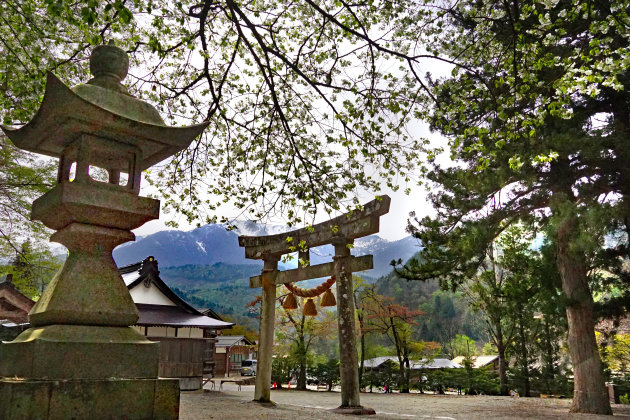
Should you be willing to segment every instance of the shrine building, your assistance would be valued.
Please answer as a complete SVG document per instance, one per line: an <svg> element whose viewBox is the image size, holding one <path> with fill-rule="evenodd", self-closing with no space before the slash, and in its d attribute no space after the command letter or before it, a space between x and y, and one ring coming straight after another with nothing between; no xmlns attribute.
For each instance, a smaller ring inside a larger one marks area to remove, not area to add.
<svg viewBox="0 0 630 420"><path fill-rule="evenodd" d="M179 378L181 390L201 389L204 376L209 377L216 376L215 367L215 347L217 331L232 327L233 323L223 321L217 314L211 311L206 311L207 315L194 308L172 291L159 276L158 263L152 256L140 262L126 266L119 269L124 281L139 312L139 319L133 327L150 340L160 342L159 376L165 378Z"/></svg>

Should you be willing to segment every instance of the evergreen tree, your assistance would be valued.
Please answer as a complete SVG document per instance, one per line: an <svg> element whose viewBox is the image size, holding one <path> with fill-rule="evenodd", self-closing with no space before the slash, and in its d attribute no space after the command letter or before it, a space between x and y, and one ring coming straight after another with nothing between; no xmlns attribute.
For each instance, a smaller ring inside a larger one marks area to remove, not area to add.
<svg viewBox="0 0 630 420"><path fill-rule="evenodd" d="M447 169L436 164L429 174L437 217L411 221L410 228L426 246L422 262L409 264L403 274L411 278L440 278L445 286L454 288L476 273L486 256L488 247L506 227L519 220L541 226L555 245L556 264L562 283L569 329L569 349L575 370L575 391L571 411L611 414L593 330L593 302L588 275L594 255L605 245L603 238L617 226L623 226L628 207L624 203L628 163L626 142L628 130L628 10L623 2L596 2L473 1L453 3L440 12L446 17L437 23L443 36L435 40L435 50L455 58L458 64L451 77L432 84L439 105L432 116L432 127L450 138L450 151L457 164ZM604 128L595 125L598 114L607 113Z"/></svg>

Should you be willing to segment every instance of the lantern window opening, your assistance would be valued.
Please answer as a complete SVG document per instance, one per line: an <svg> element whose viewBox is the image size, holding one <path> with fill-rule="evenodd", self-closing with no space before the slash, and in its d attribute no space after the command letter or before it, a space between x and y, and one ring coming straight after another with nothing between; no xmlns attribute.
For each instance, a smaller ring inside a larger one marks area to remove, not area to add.
<svg viewBox="0 0 630 420"><path fill-rule="evenodd" d="M138 194L140 188L141 171L138 164L140 160L140 149L132 145L120 143L110 139L83 134L64 149L60 158L58 180L60 182L96 182Z"/></svg>
<svg viewBox="0 0 630 420"><path fill-rule="evenodd" d="M122 187L126 187L129 186L130 177L128 172L120 172L119 175L118 185Z"/></svg>
<svg viewBox="0 0 630 420"><path fill-rule="evenodd" d="M114 171L111 173L104 168L97 166L93 165L89 165L89 175L91 180L98 182L106 183L110 182L110 176L114 174Z"/></svg>
<svg viewBox="0 0 630 420"><path fill-rule="evenodd" d="M76 162L72 162L70 165L68 173L67 179L69 182L73 182L76 178L76 169L77 165Z"/></svg>

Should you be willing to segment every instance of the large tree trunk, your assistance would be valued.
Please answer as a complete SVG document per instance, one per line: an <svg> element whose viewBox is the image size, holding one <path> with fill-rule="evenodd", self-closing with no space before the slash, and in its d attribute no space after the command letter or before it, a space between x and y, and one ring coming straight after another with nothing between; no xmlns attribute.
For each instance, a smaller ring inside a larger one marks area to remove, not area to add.
<svg viewBox="0 0 630 420"><path fill-rule="evenodd" d="M499 368L500 390L500 395L508 396L507 369L507 361L505 355L506 347L504 342L503 331L499 321L495 328L496 328L495 344L496 344L499 360Z"/></svg>
<svg viewBox="0 0 630 420"><path fill-rule="evenodd" d="M403 351L402 346L400 342L394 320L393 318L389 318L390 324L392 331L392 338L393 336L399 363L399 393L409 393L409 378L407 373L409 364L408 357L407 360L407 368L405 365L405 357Z"/></svg>
<svg viewBox="0 0 630 420"><path fill-rule="evenodd" d="M523 382L523 388L522 392L525 397L530 397L530 389L529 356L527 346L527 337L525 331L523 315L523 309L519 304L519 311L518 327L520 342L520 352L519 356L521 367L520 365L521 374Z"/></svg>
<svg viewBox="0 0 630 420"><path fill-rule="evenodd" d="M544 346L543 359L543 375L545 386L545 392L551 395L552 391L551 386L555 377L554 354L554 349L552 341L549 323L548 318L544 316L543 323L545 334Z"/></svg>
<svg viewBox="0 0 630 420"><path fill-rule="evenodd" d="M298 380L296 388L298 390L306 390L306 364L305 362L301 360L299 366L298 376Z"/></svg>
<svg viewBox="0 0 630 420"><path fill-rule="evenodd" d="M410 372L411 372L409 359L405 355L404 364L404 374L403 378L404 380L403 385L400 390L401 393L409 393L410 391Z"/></svg>
<svg viewBox="0 0 630 420"><path fill-rule="evenodd" d="M360 311L356 311L359 313L357 317L361 334L360 337L360 343L361 347L360 356L359 377L359 386L361 387L364 370L365 354L366 354L365 349L365 344L366 340L363 320L363 316L360 315ZM356 302L356 296L355 298L355 304Z"/></svg>
<svg viewBox="0 0 630 420"><path fill-rule="evenodd" d="M401 393L409 393L409 359L399 358L399 374L398 372L399 392Z"/></svg>
<svg viewBox="0 0 630 420"><path fill-rule="evenodd" d="M594 331L593 310L593 301L587 280L587 271L584 252L580 251L577 246L572 246L573 239L577 236L578 220L576 214L566 214L561 220L556 232L557 250L557 262L562 281L562 287L568 302L566 309L568 324L568 339L569 349L574 371L574 396L570 411L578 413L612 414L609 398L605 385Z"/></svg>
<svg viewBox="0 0 630 420"><path fill-rule="evenodd" d="M306 390L306 379L307 357L307 350L304 335L304 328L305 320L303 316L298 331L298 335L299 334L297 346L298 346L298 374L296 390Z"/></svg>

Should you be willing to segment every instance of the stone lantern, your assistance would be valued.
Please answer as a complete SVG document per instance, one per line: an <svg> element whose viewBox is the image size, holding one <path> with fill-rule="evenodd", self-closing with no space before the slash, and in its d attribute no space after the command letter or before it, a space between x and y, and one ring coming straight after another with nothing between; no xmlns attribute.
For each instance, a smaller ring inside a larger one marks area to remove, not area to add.
<svg viewBox="0 0 630 420"><path fill-rule="evenodd" d="M178 417L179 389L177 380L158 379L158 343L151 342L130 327L138 320L138 313L112 257L112 250L118 245L136 238L130 231L159 216L159 200L139 196L141 171L186 148L203 130L207 123L186 127L167 127L154 106L132 97L121 83L127 73L129 61L124 51L112 45L103 45L95 48L90 59L90 69L94 77L85 84L70 89L49 72L47 79L46 92L39 111L29 123L19 129L1 128L18 148L59 158L57 185L33 203L32 217L55 231L50 240L64 244L70 250L67 259L29 314L31 327L13 341L0 345L0 419L26 418L51 419L88 418L169 419Z"/></svg>

